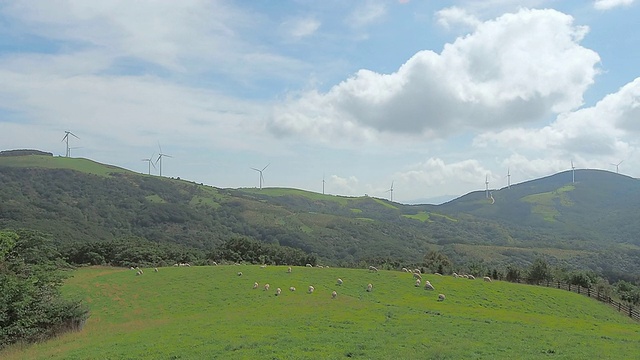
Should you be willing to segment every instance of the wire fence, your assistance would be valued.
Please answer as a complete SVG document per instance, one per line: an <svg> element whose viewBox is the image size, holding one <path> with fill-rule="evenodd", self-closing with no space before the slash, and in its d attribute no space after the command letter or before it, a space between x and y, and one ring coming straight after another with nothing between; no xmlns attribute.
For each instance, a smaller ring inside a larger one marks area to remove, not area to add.
<svg viewBox="0 0 640 360"><path fill-rule="evenodd" d="M605 303L613 307L619 312L627 315L634 320L640 321L640 309L636 308L629 304L613 300L610 296L600 292L599 290L588 287L583 287L578 285L570 284L558 281L544 281L539 283L535 283L535 285L550 287L574 292L578 294L581 294Z"/></svg>

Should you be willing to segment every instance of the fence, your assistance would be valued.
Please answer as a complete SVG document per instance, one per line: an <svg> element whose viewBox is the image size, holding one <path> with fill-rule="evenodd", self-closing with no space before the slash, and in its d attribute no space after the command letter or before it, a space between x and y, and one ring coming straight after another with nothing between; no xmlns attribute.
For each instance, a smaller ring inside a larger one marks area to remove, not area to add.
<svg viewBox="0 0 640 360"><path fill-rule="evenodd" d="M548 281L535 284L541 286L552 287L569 291L570 291L590 297L602 302L606 303L615 308L618 312L623 313L636 321L640 321L640 310L629 304L628 305L614 300L611 297L601 293L597 290L592 289L557 281Z"/></svg>

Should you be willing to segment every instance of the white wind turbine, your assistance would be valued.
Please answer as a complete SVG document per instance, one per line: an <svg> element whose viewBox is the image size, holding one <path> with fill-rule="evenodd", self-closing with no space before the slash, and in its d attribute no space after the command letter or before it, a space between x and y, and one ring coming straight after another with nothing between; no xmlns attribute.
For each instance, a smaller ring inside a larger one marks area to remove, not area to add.
<svg viewBox="0 0 640 360"><path fill-rule="evenodd" d="M153 161L154 154L152 154L149 158L143 159L140 161L144 161L148 162L148 173L150 176L150 172L152 165L154 169L156 169L155 165Z"/></svg>
<svg viewBox="0 0 640 360"><path fill-rule="evenodd" d="M488 175L486 175L485 182L486 187L485 192L486 190L486 198L489 199L489 188Z"/></svg>
<svg viewBox="0 0 640 360"><path fill-rule="evenodd" d="M390 194L390 201L393 202L393 189L394 191L393 187L394 181L392 181L390 189L389 189L385 192L389 192Z"/></svg>
<svg viewBox="0 0 640 360"><path fill-rule="evenodd" d="M66 142L66 153L65 157L70 157L69 137L69 135L70 135L78 139L80 138L76 136L76 135L69 131L65 131L65 134L62 140L62 141Z"/></svg>
<svg viewBox="0 0 640 360"><path fill-rule="evenodd" d="M575 183L575 167L573 161L574 160L571 160L571 164L572 176L572 183Z"/></svg>
<svg viewBox="0 0 640 360"><path fill-rule="evenodd" d="M261 190L263 186L264 177L263 176L263 171L271 164L269 163L263 168L261 170L256 168L251 167L251 169L256 171L259 172L259 189Z"/></svg>
<svg viewBox="0 0 640 360"><path fill-rule="evenodd" d="M159 154L157 160L154 162L159 163L159 176L162 176L162 158L165 157L172 157L171 155L165 154L163 153L161 148L160 143L158 143L159 147Z"/></svg>
<svg viewBox="0 0 640 360"><path fill-rule="evenodd" d="M322 186L322 193L324 196L325 192L325 177L323 173Z"/></svg>
<svg viewBox="0 0 640 360"><path fill-rule="evenodd" d="M507 178L508 180L508 189L510 189L510 175L511 177L510 173L510 169L508 168Z"/></svg>
<svg viewBox="0 0 640 360"><path fill-rule="evenodd" d="M616 164L612 163L609 165L612 165L616 167L616 173L619 173L619 165L625 160L621 160L620 162Z"/></svg>

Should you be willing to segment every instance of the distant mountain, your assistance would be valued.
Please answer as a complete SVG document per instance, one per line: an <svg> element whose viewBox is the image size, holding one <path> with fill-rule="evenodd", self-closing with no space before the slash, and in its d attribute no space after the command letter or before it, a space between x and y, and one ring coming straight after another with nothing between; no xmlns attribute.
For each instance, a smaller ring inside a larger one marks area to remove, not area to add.
<svg viewBox="0 0 640 360"><path fill-rule="evenodd" d="M295 189L275 188L253 189L223 189L181 180L141 174L85 159L34 155L0 157L0 228L28 228L51 233L59 243L102 241L118 237L137 236L158 242L175 243L194 248L209 249L232 237L245 236L261 241L294 247L316 254L327 263L350 264L377 259L393 259L407 264L417 262L430 250L438 250L458 263L469 263L475 266L504 266L511 263L525 264L540 256L569 267L584 267L610 272L640 271L640 182L627 176L599 170L575 170L576 183L571 183L571 173L566 172L492 191L489 196L483 191L474 192L440 205L419 204L407 205L371 197L349 197L326 195Z"/></svg>

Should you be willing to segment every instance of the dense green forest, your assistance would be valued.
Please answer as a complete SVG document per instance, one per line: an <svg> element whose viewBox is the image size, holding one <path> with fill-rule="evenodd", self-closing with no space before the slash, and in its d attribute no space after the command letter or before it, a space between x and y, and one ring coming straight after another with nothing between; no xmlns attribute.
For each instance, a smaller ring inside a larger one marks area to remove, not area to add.
<svg viewBox="0 0 640 360"><path fill-rule="evenodd" d="M181 180L144 175L89 160L38 155L23 156L0 156L0 229L32 229L49 233L61 249L82 249L67 254L88 263L99 263L103 257L105 263L124 264L123 259L108 257L94 249L126 242L149 242L163 251L162 261L184 261L202 259L233 239L245 238L264 244L299 250L315 258L317 262L341 266L351 266L372 261L402 264L419 264L429 251L438 251L452 261L452 270L475 268L506 269L509 265L525 268L541 257L551 265L569 269L593 271L615 281L620 280L635 281L640 273L640 184L638 180L606 171L576 170L576 183L571 183L570 173L566 172L492 191L493 203L488 200L484 191L473 192L443 205L407 205L371 197L346 197L320 194L293 189L269 188L261 189L222 189Z"/></svg>

